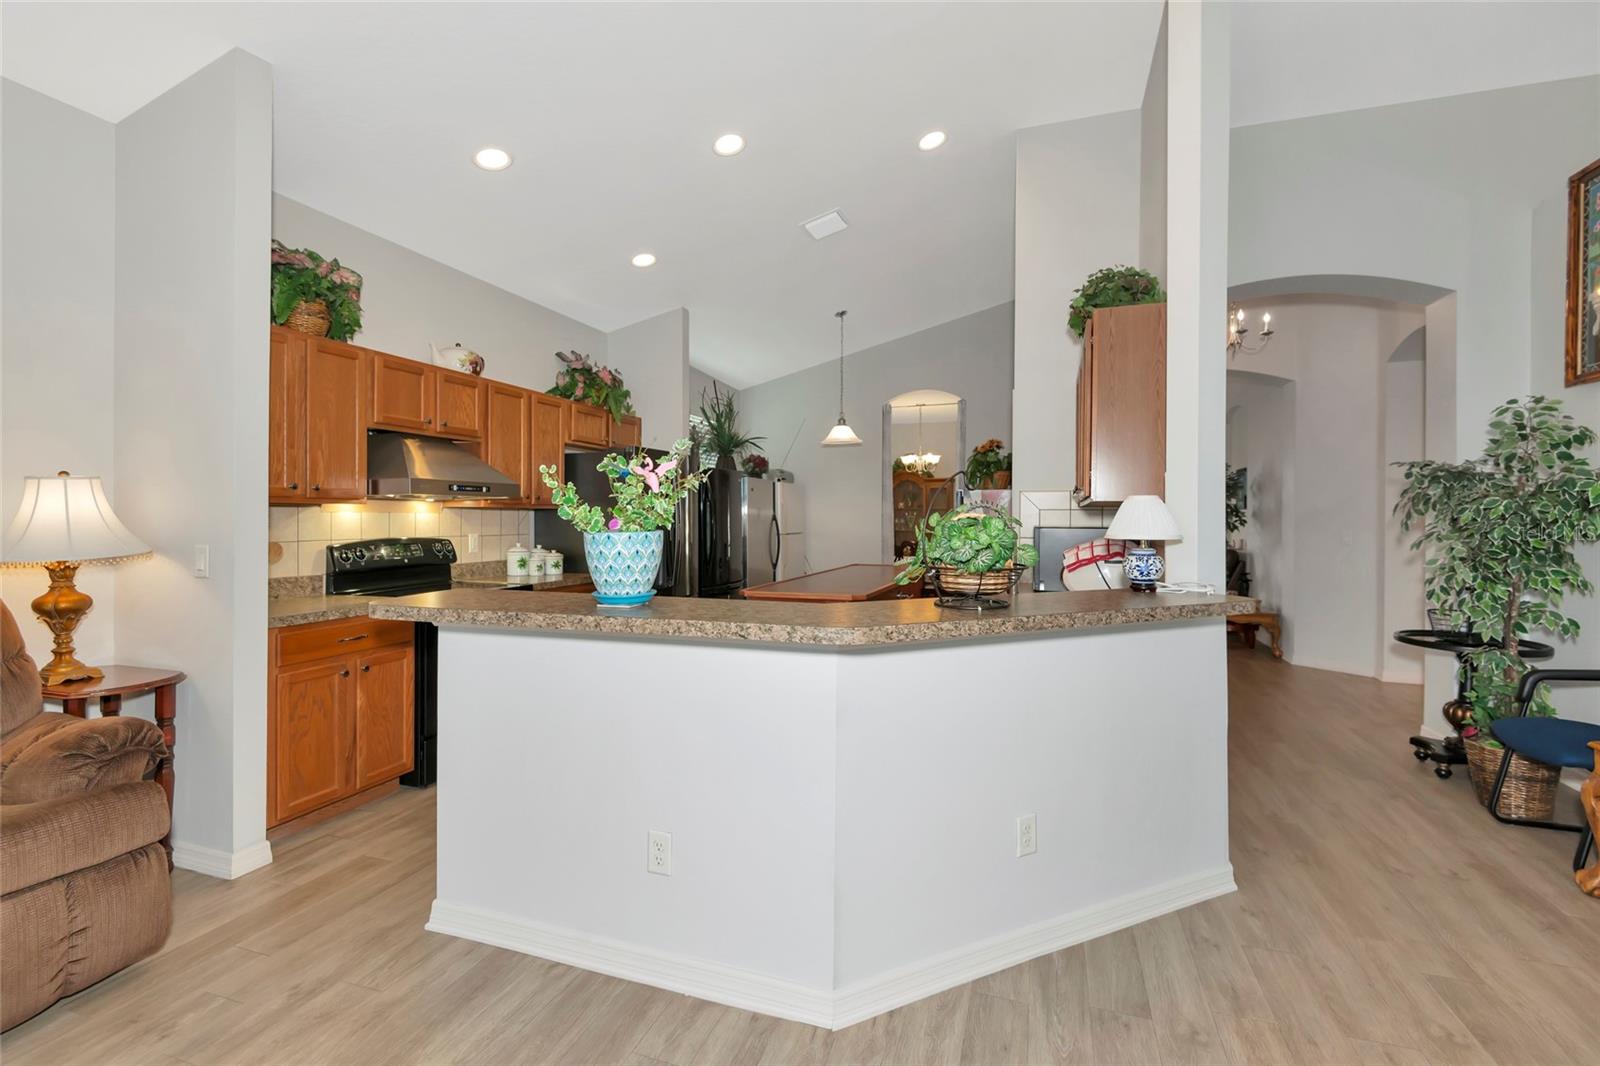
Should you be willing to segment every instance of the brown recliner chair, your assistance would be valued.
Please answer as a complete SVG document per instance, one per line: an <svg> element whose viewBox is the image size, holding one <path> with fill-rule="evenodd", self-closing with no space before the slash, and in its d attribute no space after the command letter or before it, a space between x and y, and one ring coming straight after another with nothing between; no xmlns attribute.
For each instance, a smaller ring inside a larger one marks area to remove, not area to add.
<svg viewBox="0 0 1600 1066"><path fill-rule="evenodd" d="M0 1029L7 1029L160 948L169 933L172 911L168 855L162 843L169 830L170 816L165 794L153 775L166 751L160 731L148 721L131 717L83 719L43 710L39 672L25 650L12 613L0 602Z"/></svg>

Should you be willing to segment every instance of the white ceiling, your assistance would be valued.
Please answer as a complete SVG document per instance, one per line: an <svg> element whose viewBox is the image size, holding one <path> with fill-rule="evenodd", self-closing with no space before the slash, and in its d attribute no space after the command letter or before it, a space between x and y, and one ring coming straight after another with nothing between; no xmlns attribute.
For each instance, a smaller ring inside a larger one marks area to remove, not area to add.
<svg viewBox="0 0 1600 1066"><path fill-rule="evenodd" d="M690 309L694 364L739 387L834 358L838 308L849 308L849 350L856 351L1011 299L1015 130L1139 106L1160 11L1159 2L1007 4L44 4L9 1L0 10L0 72L40 91L115 122L235 45L272 63L275 83L275 189L292 198L607 331L681 305ZM1234 121L1241 124L1594 72L1594 4L1345 4L1240 3L1234 23ZM837 207L852 224L846 232L815 243L798 224ZM510 149L517 164L499 175L475 170L469 155L489 143ZM710 141L729 129L745 134L750 147L732 160L713 156ZM932 127L950 133L945 148L922 154L914 141ZM660 258L648 272L629 266L631 255L647 248Z"/></svg>

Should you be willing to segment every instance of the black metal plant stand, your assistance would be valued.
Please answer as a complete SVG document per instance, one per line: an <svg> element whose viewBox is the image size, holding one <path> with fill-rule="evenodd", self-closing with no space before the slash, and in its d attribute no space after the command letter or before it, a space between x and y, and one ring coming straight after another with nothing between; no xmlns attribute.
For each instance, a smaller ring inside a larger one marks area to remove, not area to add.
<svg viewBox="0 0 1600 1066"><path fill-rule="evenodd" d="M1462 765L1468 762L1460 731L1468 722L1470 709L1467 698L1472 682L1471 652L1485 648L1502 646L1498 640L1485 641L1477 633L1438 629L1408 629L1394 632L1396 642L1429 650L1449 651L1456 656L1458 685L1455 698L1444 705L1443 715L1456 732L1443 740L1416 734L1408 739L1418 762L1434 762L1434 774L1441 779L1451 778L1455 765ZM1554 647L1539 642L1524 640L1518 642L1518 656L1525 661L1541 661L1553 657Z"/></svg>
<svg viewBox="0 0 1600 1066"><path fill-rule="evenodd" d="M1014 591L1025 568L1013 565L1007 575L1005 590L986 593L977 590L967 591L948 589L943 584L940 571L936 568L928 571L928 580L936 593L936 606L958 610L976 611L1009 607L1009 600L1000 596L1010 596Z"/></svg>

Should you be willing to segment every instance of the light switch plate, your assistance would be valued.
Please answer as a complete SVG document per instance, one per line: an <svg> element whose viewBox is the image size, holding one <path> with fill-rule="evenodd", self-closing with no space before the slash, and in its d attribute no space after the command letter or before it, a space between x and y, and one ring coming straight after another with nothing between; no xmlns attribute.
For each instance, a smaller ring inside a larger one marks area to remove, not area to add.
<svg viewBox="0 0 1600 1066"><path fill-rule="evenodd" d="M193 574L201 578L209 578L209 546L204 544L196 544L194 548Z"/></svg>

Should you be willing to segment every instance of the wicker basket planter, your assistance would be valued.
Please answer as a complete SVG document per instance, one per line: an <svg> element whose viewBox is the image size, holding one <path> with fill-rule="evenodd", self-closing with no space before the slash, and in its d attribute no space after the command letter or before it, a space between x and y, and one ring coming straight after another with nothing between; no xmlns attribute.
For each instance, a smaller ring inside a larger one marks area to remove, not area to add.
<svg viewBox="0 0 1600 1066"><path fill-rule="evenodd" d="M306 301L302 300L292 310L285 324L289 329L319 337L326 337L331 327L332 321L326 302L321 301Z"/></svg>
<svg viewBox="0 0 1600 1066"><path fill-rule="evenodd" d="M960 595L1000 596L1008 594L1014 587L1018 576L1025 568L1013 565L1008 567L981 573L967 573L955 567L937 566L932 568L936 576L936 587L945 594Z"/></svg>
<svg viewBox="0 0 1600 1066"><path fill-rule="evenodd" d="M1499 813L1507 817L1548 821L1552 819L1556 791L1560 776L1560 768L1514 755L1501 795ZM1463 740L1468 758L1469 775L1479 802L1487 807L1492 796L1494 785L1502 760L1507 754L1504 748L1492 747L1473 738Z"/></svg>

